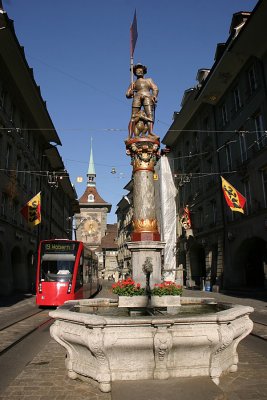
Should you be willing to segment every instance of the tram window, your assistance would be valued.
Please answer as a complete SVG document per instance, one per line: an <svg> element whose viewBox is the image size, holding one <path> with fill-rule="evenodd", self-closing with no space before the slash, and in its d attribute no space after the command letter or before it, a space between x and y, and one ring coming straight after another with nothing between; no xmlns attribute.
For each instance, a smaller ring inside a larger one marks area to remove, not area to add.
<svg viewBox="0 0 267 400"><path fill-rule="evenodd" d="M83 274L84 284L86 284L90 281L89 280L88 265L85 265L83 270Z"/></svg>
<svg viewBox="0 0 267 400"><path fill-rule="evenodd" d="M72 280L72 276L74 267L74 263L73 261L63 260L42 260L41 267L41 280L44 281L65 282L69 282Z"/></svg>
<svg viewBox="0 0 267 400"><path fill-rule="evenodd" d="M79 267L77 273L76 281L75 290L76 291L80 288L82 287L83 283L83 270L82 265L79 265Z"/></svg>

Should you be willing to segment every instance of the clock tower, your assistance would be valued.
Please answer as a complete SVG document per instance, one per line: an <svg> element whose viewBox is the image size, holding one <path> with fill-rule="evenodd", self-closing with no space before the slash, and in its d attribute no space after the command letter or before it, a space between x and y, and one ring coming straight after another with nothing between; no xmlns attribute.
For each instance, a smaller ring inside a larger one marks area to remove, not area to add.
<svg viewBox="0 0 267 400"><path fill-rule="evenodd" d="M87 186L85 191L79 200L80 213L75 215L76 227L76 234L77 240L84 242L87 248L94 250L101 245L101 239L105 236L107 225L107 213L109 213L112 205L103 200L98 193L95 180L96 176L93 157L92 140L91 141L91 146L89 164L87 175Z"/></svg>

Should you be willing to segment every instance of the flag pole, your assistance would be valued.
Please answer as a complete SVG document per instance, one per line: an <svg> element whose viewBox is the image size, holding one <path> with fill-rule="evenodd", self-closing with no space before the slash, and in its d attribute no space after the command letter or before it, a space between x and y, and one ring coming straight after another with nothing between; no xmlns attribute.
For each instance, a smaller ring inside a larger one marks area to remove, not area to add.
<svg viewBox="0 0 267 400"><path fill-rule="evenodd" d="M131 84L133 85L134 78L133 73L133 67L134 63L133 56L131 56L130 59L130 64L131 78Z"/></svg>

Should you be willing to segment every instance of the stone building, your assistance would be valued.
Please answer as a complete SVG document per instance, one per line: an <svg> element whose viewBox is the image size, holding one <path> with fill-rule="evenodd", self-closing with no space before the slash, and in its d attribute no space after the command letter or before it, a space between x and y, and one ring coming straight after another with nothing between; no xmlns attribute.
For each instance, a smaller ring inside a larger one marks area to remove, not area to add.
<svg viewBox="0 0 267 400"><path fill-rule="evenodd" d="M203 278L216 287L229 288L253 288L262 289L266 286L267 270L267 101L267 45L264 39L267 32L265 17L267 10L267 2L259 1L252 12L237 12L233 16L227 41L217 45L214 64L210 69L198 70L196 86L185 91L179 112L174 113L174 120L162 141L172 149L168 156L178 191L177 199L178 219L183 215L186 207L190 210L191 226L190 235L187 227L177 239L179 263L183 263L186 272L185 281L189 286L200 285ZM226 203L221 188L221 175L246 197L244 213L232 212Z"/></svg>
<svg viewBox="0 0 267 400"><path fill-rule="evenodd" d="M0 5L0 295L6 295L16 291L25 293L35 289L35 264L38 244L39 240L53 237L62 238L71 238L71 228L67 219L79 210L75 192L57 148L61 143L47 109L46 104L42 98L40 90L35 81L32 70L27 63L23 49L20 45L15 33L13 23ZM22 207L39 192L41 192L41 212L42 222L34 228L30 228L20 212Z"/></svg>
<svg viewBox="0 0 267 400"><path fill-rule="evenodd" d="M95 252L102 258L103 262L102 261L101 277L105 279L111 279L117 281L119 276L118 269L118 258L117 227L117 223L113 224L107 224L106 235L102 238L101 245Z"/></svg>
<svg viewBox="0 0 267 400"><path fill-rule="evenodd" d="M87 175L87 186L83 194L79 200L80 212L75 215L75 230L77 240L81 240L87 248L93 251L97 254L98 258L100 275L107 279L109 275L113 275L114 271L111 273L109 265L115 270L113 256L116 260L117 254L117 241L115 240L117 236L117 231L114 235L114 230L113 225L107 224L107 214L110 212L112 205L103 200L99 194L96 185L96 175L94 163L92 145L91 146L89 164ZM105 272L105 267L110 272ZM116 262L116 270L117 268L117 260Z"/></svg>
<svg viewBox="0 0 267 400"><path fill-rule="evenodd" d="M128 275L130 275L132 270L131 261L131 253L127 246L127 242L131 241L132 224L133 208L133 182L132 180L123 188L128 191L127 195L123 196L117 205L117 209L116 212L117 216L118 232L118 263L119 277L124 278Z"/></svg>

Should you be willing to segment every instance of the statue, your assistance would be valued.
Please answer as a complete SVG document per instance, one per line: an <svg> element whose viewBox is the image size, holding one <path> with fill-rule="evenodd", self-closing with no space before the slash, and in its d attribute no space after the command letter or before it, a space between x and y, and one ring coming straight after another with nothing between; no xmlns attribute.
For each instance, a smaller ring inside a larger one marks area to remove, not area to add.
<svg viewBox="0 0 267 400"><path fill-rule="evenodd" d="M159 91L157 86L151 78L144 78L144 76L147 72L147 67L141 64L136 64L133 68L133 73L137 78L135 82L131 83L126 93L126 98L133 98L131 119L129 125L129 140L133 135L138 136L145 136L148 130L148 136L152 138L159 138L153 132L153 126L154 120L155 108L157 101L157 96ZM140 109L143 107L143 110Z"/></svg>
<svg viewBox="0 0 267 400"><path fill-rule="evenodd" d="M134 118L132 122L131 129L131 133L129 130L129 139L133 137L145 137L147 132L148 132L149 128L148 124L149 122L153 124L153 120L147 117L145 111L141 110L135 113ZM147 137L155 138L159 139L159 136L157 136L153 133L149 133Z"/></svg>

